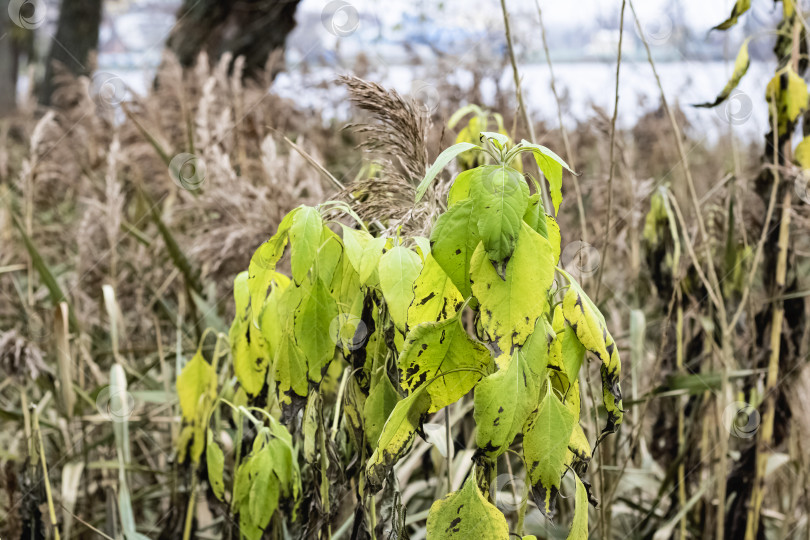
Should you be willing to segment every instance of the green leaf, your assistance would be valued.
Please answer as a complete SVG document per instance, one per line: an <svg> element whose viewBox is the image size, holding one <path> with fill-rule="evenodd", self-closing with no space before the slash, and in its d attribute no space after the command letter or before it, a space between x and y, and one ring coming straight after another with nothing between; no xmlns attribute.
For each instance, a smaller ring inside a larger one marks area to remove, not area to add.
<svg viewBox="0 0 810 540"><path fill-rule="evenodd" d="M463 303L464 299L450 278L435 259L432 254L428 254L421 271L413 286L414 298L408 310L407 321L408 326L412 327L424 322L435 322L453 317Z"/></svg>
<svg viewBox="0 0 810 540"><path fill-rule="evenodd" d="M545 210L539 193L533 193L528 200L528 205L523 217L523 220L534 230L547 239L549 238Z"/></svg>
<svg viewBox="0 0 810 540"><path fill-rule="evenodd" d="M578 475L575 475L576 489L574 515L567 539L568 540L588 540L589 536L588 525L588 498L587 489Z"/></svg>
<svg viewBox="0 0 810 540"><path fill-rule="evenodd" d="M316 257L321 244L324 226L320 213L315 207L301 206L299 211L295 215L289 231L289 237L291 245L291 273L296 284L301 284L305 278Z"/></svg>
<svg viewBox="0 0 810 540"><path fill-rule="evenodd" d="M408 333L403 351L398 360L398 365L403 374L401 386L411 394L427 383L427 389L431 402L428 412L434 412L456 401L472 389L481 377L481 371L487 371L491 360L489 352L483 345L472 340L465 331L459 318L432 323L424 323L417 326Z"/></svg>
<svg viewBox="0 0 810 540"><path fill-rule="evenodd" d="M280 487L278 478L274 470L270 449L268 445L251 459L251 473L248 505L252 523L263 530L267 526L278 505Z"/></svg>
<svg viewBox="0 0 810 540"><path fill-rule="evenodd" d="M438 540L473 538L477 540L505 540L509 538L509 529L505 516L493 505L486 500L476 485L475 474L470 474L462 488L433 503L430 508L426 524L427 538Z"/></svg>
<svg viewBox="0 0 810 540"><path fill-rule="evenodd" d="M798 144L794 152L794 158L801 168L805 170L805 171L810 170L810 136L805 136Z"/></svg>
<svg viewBox="0 0 810 540"><path fill-rule="evenodd" d="M352 266L356 272L360 274L366 246L374 239L368 232L361 230L356 230L341 224L343 233L343 242L346 254Z"/></svg>
<svg viewBox="0 0 810 540"><path fill-rule="evenodd" d="M400 396L396 391L384 369L380 369L380 375L372 386L364 407L364 424L368 443L372 449L376 449L378 441L382 432L386 421L400 400Z"/></svg>
<svg viewBox="0 0 810 540"><path fill-rule="evenodd" d="M360 269L358 270L360 282L365 285L372 285L372 278L376 271L385 246L388 239L384 237L378 237L368 241L363 251L363 256L360 263Z"/></svg>
<svg viewBox="0 0 810 540"><path fill-rule="evenodd" d="M415 203L418 203L422 198L433 180L450 161L463 152L480 147L474 144L466 142L461 142L446 149L439 155L434 163L428 170L425 176L416 189Z"/></svg>
<svg viewBox="0 0 810 540"><path fill-rule="evenodd" d="M567 164L564 160L551 150L543 146L530 143L524 139L520 144L522 148L530 149L540 170L546 178L549 184L550 194L554 208L554 215L557 214L562 198L561 185L562 187L562 170L564 168L573 174L576 174Z"/></svg>
<svg viewBox="0 0 810 540"><path fill-rule="evenodd" d="M302 287L305 291L301 304L295 311L294 318L294 326L295 340L306 359L308 378L314 383L319 384L334 354L336 343L331 327L338 316L338 309L335 301L320 278L315 278L314 283L308 286L305 282Z"/></svg>
<svg viewBox="0 0 810 540"><path fill-rule="evenodd" d="M265 384L267 370L273 355L270 346L259 328L253 324L252 309L248 300L249 293L248 286L248 272L242 272L237 277L234 283L234 292L236 308L236 313L229 332L229 339L233 360L234 372L240 384L249 395L254 396L259 394ZM265 302L265 308L268 303L275 302L280 294L281 286L276 284ZM268 323L262 315L261 320L262 325ZM282 277L280 273L276 276Z"/></svg>
<svg viewBox="0 0 810 540"><path fill-rule="evenodd" d="M279 402L286 417L300 409L305 402L308 393L307 362L303 352L298 348L292 335L286 334L282 339L274 360L275 373Z"/></svg>
<svg viewBox="0 0 810 540"><path fill-rule="evenodd" d="M726 30L736 25L740 16L750 9L751 5L751 0L736 0L729 17L724 21L711 29L716 30Z"/></svg>
<svg viewBox="0 0 810 540"><path fill-rule="evenodd" d="M480 136L488 140L495 141L499 147L501 149L505 148L509 141L509 137L507 135L500 133L484 131L480 131Z"/></svg>
<svg viewBox="0 0 810 540"><path fill-rule="evenodd" d="M470 278L470 263L473 253L480 242L478 231L477 216L474 211L475 205L471 199L466 199L451 207L439 217L431 233L431 251L432 255L452 281L462 296L466 298L471 295Z"/></svg>
<svg viewBox="0 0 810 540"><path fill-rule="evenodd" d="M579 340L585 348L596 356L602 363L601 370L603 394L603 402L608 415L608 421L603 433L614 433L622 421L623 414L621 401L622 395L620 386L621 364L617 348L613 339L607 329L604 318L599 310L572 277L564 271L560 272L569 280L570 286L563 299L563 314L567 323L573 328Z"/></svg>
<svg viewBox="0 0 810 540"><path fill-rule="evenodd" d="M477 428L476 441L479 448L490 458L495 458L504 452L522 429L528 418L538 405L542 385L546 377L546 367L549 341L544 324L538 319L538 326L521 348L515 351L508 364L479 382L475 387L474 402L474 417Z"/></svg>
<svg viewBox="0 0 810 540"><path fill-rule="evenodd" d="M422 265L422 261L416 253L402 246L396 246L381 256L379 264L380 287L388 307L391 318L398 328L404 331L406 327L408 309L414 297L413 286L415 281L419 275Z"/></svg>
<svg viewBox="0 0 810 540"><path fill-rule="evenodd" d="M479 166L475 168L466 170L458 174L452 183L448 193L448 209L459 202L469 198L471 181L474 176L478 176L483 172Z"/></svg>
<svg viewBox="0 0 810 540"><path fill-rule="evenodd" d="M253 255L249 264L248 275L248 286L250 293L251 305L256 306L253 312L254 324L257 320L269 289L276 276L275 268L284 251L288 241L288 234L295 217L302 208L299 207L287 214L282 220L275 235L261 245Z"/></svg>
<svg viewBox="0 0 810 540"><path fill-rule="evenodd" d="M549 385L544 397L540 404L537 414L530 420L523 439L524 458L526 462L532 489L533 497L539 509L549 518L553 516L556 500L560 487L561 479L566 470L565 462L568 444L575 422L574 414L563 404Z"/></svg>
<svg viewBox="0 0 810 540"><path fill-rule="evenodd" d="M497 273L486 255L481 243L471 259L470 277L473 293L480 303L480 322L485 335L495 349L497 362L501 355L511 355L517 347L523 344L534 329L537 318L547 310L547 294L554 279L554 269L552 248L548 241L530 228L527 224L523 224L514 252L506 266L504 279Z"/></svg>
<svg viewBox="0 0 810 540"><path fill-rule="evenodd" d="M366 466L366 473L370 489L372 493L379 491L383 482L395 464L408 450L417 431L427 416L431 403L430 397L425 391L425 386L398 402L389 416L384 426L376 448Z"/></svg>
<svg viewBox="0 0 810 540"><path fill-rule="evenodd" d="M750 62L748 48L750 38L743 41L739 51L735 60L732 76L713 102L708 102L695 105L695 107L710 108L717 106L726 100L737 86L749 68ZM750 0L739 0L738 3L747 1L750 2ZM735 4L735 9L738 7Z"/></svg>
<svg viewBox="0 0 810 540"><path fill-rule="evenodd" d="M212 366L205 360L199 348L196 353L183 369L177 379L176 384L183 420L187 422L195 421L204 402L204 397L213 399L216 395L216 375Z"/></svg>
<svg viewBox="0 0 810 540"><path fill-rule="evenodd" d="M521 174L509 166L481 166L482 173L471 180L470 195L474 201L479 235L489 258L501 270L513 253L522 222L522 218L528 205L529 189Z"/></svg>
<svg viewBox="0 0 810 540"><path fill-rule="evenodd" d="M212 431L209 429L207 434L206 457L206 461L208 476L208 482L214 494L220 501L224 501L224 482L223 478L224 458L223 452L219 446L214 440Z"/></svg>
<svg viewBox="0 0 810 540"><path fill-rule="evenodd" d="M554 257L553 258L555 265L559 263L561 252L561 235L559 226L555 218L549 215L545 216L547 234L547 238L551 245Z"/></svg>
<svg viewBox="0 0 810 540"><path fill-rule="evenodd" d="M584 358L585 348L580 341L574 329L565 320L562 306L558 304L554 310L552 326L555 333L555 339L551 346L551 357L549 363L562 368L569 382L573 382L577 380L581 365Z"/></svg>

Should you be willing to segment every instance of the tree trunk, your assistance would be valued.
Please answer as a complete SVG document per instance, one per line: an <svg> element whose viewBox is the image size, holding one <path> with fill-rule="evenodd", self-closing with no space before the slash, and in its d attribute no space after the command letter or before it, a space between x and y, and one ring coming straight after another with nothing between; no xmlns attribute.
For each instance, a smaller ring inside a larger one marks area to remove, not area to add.
<svg viewBox="0 0 810 540"><path fill-rule="evenodd" d="M39 92L39 99L42 104L50 104L54 87L54 63L58 62L74 75L90 75L92 68L89 64L90 52L96 49L98 45L99 29L102 16L102 0L63 0L56 33L52 43L46 66L46 73Z"/></svg>
<svg viewBox="0 0 810 540"><path fill-rule="evenodd" d="M287 36L295 26L295 11L300 0L244 0L237 2L230 0L184 0L184 4L179 11L177 17L178 21L167 40L167 48L173 52L184 67L192 66L201 52L205 51L213 64L224 52L232 52L235 57L245 56L245 77L252 77L262 72L270 52L283 48Z"/></svg>

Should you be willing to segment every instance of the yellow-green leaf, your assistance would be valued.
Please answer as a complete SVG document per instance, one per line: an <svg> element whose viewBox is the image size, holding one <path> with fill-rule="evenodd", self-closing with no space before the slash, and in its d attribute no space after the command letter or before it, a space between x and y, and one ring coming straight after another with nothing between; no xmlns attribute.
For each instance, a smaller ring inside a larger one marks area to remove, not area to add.
<svg viewBox="0 0 810 540"><path fill-rule="evenodd" d="M308 391L307 366L306 358L296 344L292 335L287 334L283 336L274 360L275 374L279 401L286 418L298 411L305 404Z"/></svg>
<svg viewBox="0 0 810 540"><path fill-rule="evenodd" d="M578 475L575 475L576 489L574 504L575 503L574 515L567 539L568 540L588 540L589 536L588 525L588 496L586 487L581 480Z"/></svg>
<svg viewBox="0 0 810 540"><path fill-rule="evenodd" d="M504 280L495 270L481 244L475 250L470 265L470 275L473 293L480 303L480 321L486 337L496 350L496 360L502 355L511 355L516 348L523 344L534 329L537 318L547 310L547 295L554 277L553 251L548 241L524 223L513 254L506 266Z"/></svg>
<svg viewBox="0 0 810 540"><path fill-rule="evenodd" d="M695 105L697 107L709 108L717 106L726 100L737 86L749 68L750 62L748 49L749 39L743 41L739 51L735 60L732 76L713 102L708 102ZM750 0L739 0L738 3L747 1L750 2ZM734 21L736 23L736 16Z"/></svg>
<svg viewBox="0 0 810 540"><path fill-rule="evenodd" d="M289 232L291 247L291 273L296 284L302 283L316 257L321 244L324 226L320 212L314 207L302 206L293 219Z"/></svg>
<svg viewBox="0 0 810 540"><path fill-rule="evenodd" d="M569 441L575 422L574 414L562 403L551 387L547 385L547 390L536 415L530 420L523 439L524 458L526 462L532 489L532 495L539 509L548 517L552 517L554 513L556 498L559 493L561 479L566 470L565 464Z"/></svg>
<svg viewBox="0 0 810 540"><path fill-rule="evenodd" d="M408 310L407 323L410 328L424 322L435 322L453 317L463 303L464 299L450 278L435 259L432 254L428 254L420 273L414 284L414 298Z"/></svg>
<svg viewBox="0 0 810 540"><path fill-rule="evenodd" d="M382 432L387 419L394 409L400 398L386 373L381 369L378 377L373 383L364 407L364 424L368 443L372 449L376 449L378 441Z"/></svg>
<svg viewBox="0 0 810 540"><path fill-rule="evenodd" d="M523 140L520 145L531 150L539 169L547 179L549 186L549 191L554 209L554 216L558 213L559 207L562 201L562 194L561 190L562 182L562 174L563 168L574 174L574 172L561 157L546 147Z"/></svg>
<svg viewBox="0 0 810 540"><path fill-rule="evenodd" d="M507 540L509 536L509 528L505 516L493 505L486 500L476 484L475 475L471 473L462 488L433 503L429 511L426 527L427 537L433 540L463 539L490 540Z"/></svg>
<svg viewBox="0 0 810 540"><path fill-rule="evenodd" d="M214 440L212 430L208 430L206 449L206 461L209 484L214 494L220 501L224 501L224 481L223 477L224 459L224 455L220 447Z"/></svg>
<svg viewBox="0 0 810 540"><path fill-rule="evenodd" d="M727 19L713 28L715 30L726 30L736 25L740 16L750 9L751 5L751 0L737 0L732 8L732 11Z"/></svg>
<svg viewBox="0 0 810 540"><path fill-rule="evenodd" d="M776 107L776 116L778 120L778 135L783 135L791 129L800 114L807 108L808 100L808 93L807 86L802 77L795 73L792 68L788 66L779 71L768 84L766 90L766 99L771 106L769 111Z"/></svg>
<svg viewBox="0 0 810 540"><path fill-rule="evenodd" d="M190 423L195 420L206 398L214 399L216 392L216 375L212 366L205 360L199 348L196 353L183 369L177 379L177 389L183 420Z"/></svg>
<svg viewBox="0 0 810 540"><path fill-rule="evenodd" d="M249 264L248 275L248 286L250 293L251 305L256 307L253 311L253 318L256 323L270 287L276 276L275 266L283 254L288 241L288 234L294 219L300 210L300 206L287 214L282 220L275 235L261 245L255 252Z"/></svg>
<svg viewBox="0 0 810 540"><path fill-rule="evenodd" d="M320 383L324 373L334 355L336 343L336 336L332 335L331 327L338 316L338 309L335 301L320 279L316 278L312 284L307 283L301 284L305 291L301 304L296 310L294 316L294 330L296 343L306 358L308 377L314 383Z"/></svg>
<svg viewBox="0 0 810 540"><path fill-rule="evenodd" d="M420 258L416 253L402 246L395 246L380 257L379 268L380 287L388 307L391 318L398 328L404 332L406 328L408 309L414 297L413 286L416 279L419 275L422 265Z"/></svg>
<svg viewBox="0 0 810 540"><path fill-rule="evenodd" d="M431 251L432 255L452 281L463 297L467 298L471 295L470 278L470 263L473 253L480 242L478 231L477 217L474 211L475 205L471 199L465 199L452 207L439 217L431 233Z"/></svg>
<svg viewBox="0 0 810 540"><path fill-rule="evenodd" d="M427 391L431 400L430 412L434 412L456 401L472 389L481 377L481 372L487 370L491 361L489 352L483 345L472 340L464 329L459 318L432 323L423 323L413 328L407 335L404 348L397 362L403 375L401 383L404 389L412 393L427 383Z"/></svg>

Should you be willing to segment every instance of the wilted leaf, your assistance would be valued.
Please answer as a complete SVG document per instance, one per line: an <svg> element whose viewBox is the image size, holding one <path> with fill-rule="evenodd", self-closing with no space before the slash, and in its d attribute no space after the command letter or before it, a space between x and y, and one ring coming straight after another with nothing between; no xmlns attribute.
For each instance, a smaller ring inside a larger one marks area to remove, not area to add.
<svg viewBox="0 0 810 540"><path fill-rule="evenodd" d="M426 525L427 537L433 540L458 539L495 540L505 540L509 538L509 529L505 516L494 506L486 500L477 487L474 474L470 474L462 488L433 503L429 512Z"/></svg>
<svg viewBox="0 0 810 540"><path fill-rule="evenodd" d="M454 316L463 303L464 299L449 277L435 259L432 254L428 254L420 273L414 284L414 298L408 310L407 324L410 328L424 322L434 322L447 319Z"/></svg>

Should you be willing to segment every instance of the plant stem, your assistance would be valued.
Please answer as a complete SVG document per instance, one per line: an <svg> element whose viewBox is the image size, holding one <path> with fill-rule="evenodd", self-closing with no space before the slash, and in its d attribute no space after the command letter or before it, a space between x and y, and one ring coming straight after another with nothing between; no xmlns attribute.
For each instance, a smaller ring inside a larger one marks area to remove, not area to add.
<svg viewBox="0 0 810 540"><path fill-rule="evenodd" d="M615 129L618 111L619 95L620 69L622 58L622 47L624 23L624 16L626 4L626 0L622 0L620 15L619 37L618 46L615 84L614 107L611 122L609 158L609 171L607 191L608 191L608 205L605 220L605 229L602 249L596 282L596 291L594 297L594 302L598 301L604 267L606 266L607 261L611 216L613 209L613 182L615 166Z"/></svg>

